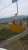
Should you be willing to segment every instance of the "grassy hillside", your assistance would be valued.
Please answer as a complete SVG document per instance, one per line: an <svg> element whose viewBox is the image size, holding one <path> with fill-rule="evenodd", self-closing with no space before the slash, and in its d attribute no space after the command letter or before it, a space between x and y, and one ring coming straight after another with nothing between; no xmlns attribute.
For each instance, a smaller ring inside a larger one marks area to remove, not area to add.
<svg viewBox="0 0 28 50"><path fill-rule="evenodd" d="M0 40L7 39L20 33L14 33L13 31L13 33L9 30L10 26L9 24L0 24Z"/></svg>
<svg viewBox="0 0 28 50"><path fill-rule="evenodd" d="M0 24L0 40L8 39L9 38L13 36L19 34L17 33L13 33L9 31L9 25L7 24Z"/></svg>

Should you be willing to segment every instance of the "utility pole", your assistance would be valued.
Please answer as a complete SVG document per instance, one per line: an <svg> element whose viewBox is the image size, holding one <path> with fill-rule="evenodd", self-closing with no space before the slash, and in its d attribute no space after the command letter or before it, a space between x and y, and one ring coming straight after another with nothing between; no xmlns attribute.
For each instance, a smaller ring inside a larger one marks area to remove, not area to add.
<svg viewBox="0 0 28 50"><path fill-rule="evenodd" d="M12 0L12 3L15 3L16 2L17 9L17 13L14 15L17 16L18 14L18 2L17 1L19 0Z"/></svg>
<svg viewBox="0 0 28 50"><path fill-rule="evenodd" d="M17 11L17 16L18 14L18 4L16 0Z"/></svg>

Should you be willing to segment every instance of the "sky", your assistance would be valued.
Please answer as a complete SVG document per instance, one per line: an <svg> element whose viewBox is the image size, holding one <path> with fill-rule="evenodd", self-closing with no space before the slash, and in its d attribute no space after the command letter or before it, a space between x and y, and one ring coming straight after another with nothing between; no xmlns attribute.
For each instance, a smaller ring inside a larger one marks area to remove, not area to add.
<svg viewBox="0 0 28 50"><path fill-rule="evenodd" d="M12 5L12 0L0 0L0 18L7 17L14 16L15 13L16 15L17 10L16 3L13 3ZM17 1L18 5L18 15L28 15L28 0L19 0Z"/></svg>

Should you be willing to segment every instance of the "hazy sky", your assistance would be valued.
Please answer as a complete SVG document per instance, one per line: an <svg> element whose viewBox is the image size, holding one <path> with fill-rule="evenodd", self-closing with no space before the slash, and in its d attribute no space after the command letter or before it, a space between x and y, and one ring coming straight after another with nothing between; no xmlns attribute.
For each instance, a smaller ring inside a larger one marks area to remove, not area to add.
<svg viewBox="0 0 28 50"><path fill-rule="evenodd" d="M10 16L8 17L12 16L17 12L16 3L12 4L12 0L0 0L0 18ZM28 15L28 0L18 0L18 11L19 13L17 14L22 15Z"/></svg>

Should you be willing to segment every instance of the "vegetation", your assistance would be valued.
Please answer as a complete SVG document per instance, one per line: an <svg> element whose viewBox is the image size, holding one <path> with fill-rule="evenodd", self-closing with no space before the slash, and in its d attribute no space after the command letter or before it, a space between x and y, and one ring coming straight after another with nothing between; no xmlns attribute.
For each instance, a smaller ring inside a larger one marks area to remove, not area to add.
<svg viewBox="0 0 28 50"><path fill-rule="evenodd" d="M10 26L9 24L0 24L0 40L1 40L7 39L13 36L19 34L17 33L13 33L9 30ZM26 18L27 24L28 26L28 18ZM23 20L25 20L24 18Z"/></svg>
<svg viewBox="0 0 28 50"><path fill-rule="evenodd" d="M0 24L0 40L4 40L9 38L13 36L18 34L19 33L14 33L10 32L9 27L8 29L8 25Z"/></svg>

